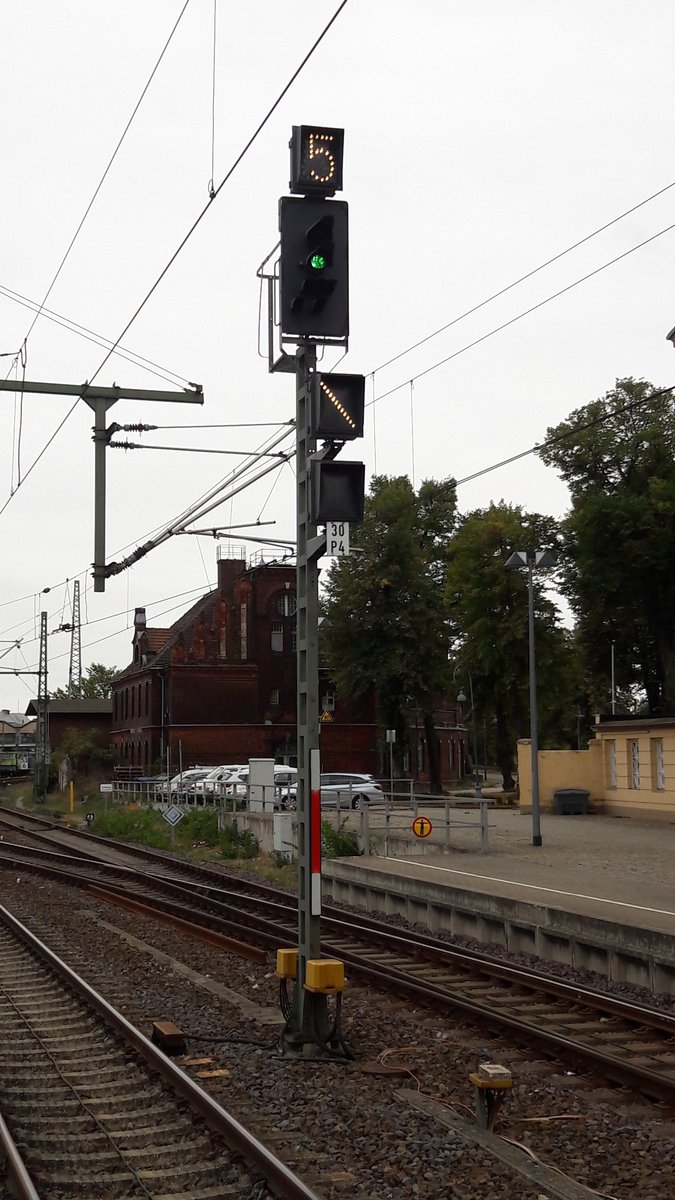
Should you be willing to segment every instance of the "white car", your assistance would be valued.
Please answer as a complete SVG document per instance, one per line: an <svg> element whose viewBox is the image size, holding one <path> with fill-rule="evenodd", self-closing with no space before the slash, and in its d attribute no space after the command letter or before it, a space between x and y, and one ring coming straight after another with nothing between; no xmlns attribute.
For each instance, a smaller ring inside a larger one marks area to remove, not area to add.
<svg viewBox="0 0 675 1200"><path fill-rule="evenodd" d="M243 764L226 764L211 769L208 774L201 779L198 779L195 788L195 795L207 797L206 796L220 793L224 790L222 786L228 779L246 768Z"/></svg>
<svg viewBox="0 0 675 1200"><path fill-rule="evenodd" d="M206 766L187 769L171 778L169 785L169 791L172 798L188 791L191 784L195 784L197 780L205 777L212 768ZM167 793L167 787L166 780L157 787L157 793L166 797Z"/></svg>
<svg viewBox="0 0 675 1200"><path fill-rule="evenodd" d="M297 777L297 768L282 764L274 765L275 808L278 799L280 808L286 807L287 796L294 791L295 784ZM249 768L247 767L232 775L224 784L225 794L244 798L247 794L249 783Z"/></svg>
<svg viewBox="0 0 675 1200"><path fill-rule="evenodd" d="M338 807L346 809L359 809L374 801L383 801L383 787L369 774L328 772L320 775L321 807ZM295 785L287 789L287 803L295 806L297 797Z"/></svg>

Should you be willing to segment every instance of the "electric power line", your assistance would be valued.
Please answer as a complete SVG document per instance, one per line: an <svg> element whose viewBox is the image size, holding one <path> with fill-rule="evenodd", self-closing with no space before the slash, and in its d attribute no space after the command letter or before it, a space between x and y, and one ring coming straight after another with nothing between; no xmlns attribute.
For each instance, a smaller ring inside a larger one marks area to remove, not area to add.
<svg viewBox="0 0 675 1200"><path fill-rule="evenodd" d="M370 407L435 370L507 328L602 272L675 228L675 223L668 226L566 286L455 351L438 362L369 401L365 407Z"/></svg>
<svg viewBox="0 0 675 1200"><path fill-rule="evenodd" d="M147 293L109 350L88 382L93 383L147 303L195 231L210 208L214 200L224 187L278 107L281 102L324 38L349 0L341 0L337 8L258 126L236 158L206 205L199 214ZM79 396L73 405L32 464L24 478L26 478L51 444L76 407L79 401ZM12 499L11 495L0 510L0 517Z"/></svg>
<svg viewBox="0 0 675 1200"><path fill-rule="evenodd" d="M109 160L70 242L48 287L42 302L30 326L25 341L29 337L52 290L68 258L78 236L91 210L137 113L187 8L191 0L186 0L181 10L135 106Z"/></svg>
<svg viewBox="0 0 675 1200"><path fill-rule="evenodd" d="M569 246L564 250L556 254L456 317L377 367L372 374L379 372L468 317L502 296L581 246L668 191L675 186L675 181L673 181Z"/></svg>
<svg viewBox="0 0 675 1200"><path fill-rule="evenodd" d="M29 298L0 283L0 295L39 314L43 318L52 322L84 339L102 348L108 348L113 345L113 340L89 328ZM118 345L115 351L116 355L148 372L171 383L178 381L181 385L189 385L189 380L130 349ZM21 352L17 351L15 357Z"/></svg>
<svg viewBox="0 0 675 1200"><path fill-rule="evenodd" d="M674 391L675 387L671 387L652 392L641 399L632 401L621 408L609 413L602 414L581 425L575 426L566 432L552 437L527 449L475 472L455 482L458 487L548 447L575 436L579 433L595 427L607 421L615 419L654 399L665 395L669 395Z"/></svg>
<svg viewBox="0 0 675 1200"><path fill-rule="evenodd" d="M120 334L113 347L104 358L89 382L93 382L105 365L119 343L141 312L211 207L214 199L218 196L264 128L293 84L324 38L349 0L341 0L337 8L282 90L234 161L209 200L199 214Z"/></svg>

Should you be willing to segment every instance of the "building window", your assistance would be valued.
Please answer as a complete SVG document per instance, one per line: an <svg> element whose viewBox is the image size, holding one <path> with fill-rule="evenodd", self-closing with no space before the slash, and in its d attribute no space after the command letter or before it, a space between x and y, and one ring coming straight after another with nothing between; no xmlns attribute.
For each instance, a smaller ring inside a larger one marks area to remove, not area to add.
<svg viewBox="0 0 675 1200"><path fill-rule="evenodd" d="M660 791L665 790L664 744L662 738L651 738L650 743L651 769L652 779L652 790Z"/></svg>
<svg viewBox="0 0 675 1200"><path fill-rule="evenodd" d="M150 700L149 685L149 681L145 681L145 715L149 717L150 707Z"/></svg>
<svg viewBox="0 0 675 1200"><path fill-rule="evenodd" d="M280 703L280 690L277 688L271 690L270 697L270 703L271 707L278 707Z"/></svg>
<svg viewBox="0 0 675 1200"><path fill-rule="evenodd" d="M240 607L240 653L242 661L247 659L247 607L246 603L242 603Z"/></svg>
<svg viewBox="0 0 675 1200"><path fill-rule="evenodd" d="M272 652L279 653L283 652L283 622L274 622L271 627L271 648Z"/></svg>
<svg viewBox="0 0 675 1200"><path fill-rule="evenodd" d="M284 617L294 616L297 609L297 603L295 594L288 592L283 595L279 596L276 602L276 609L278 614Z"/></svg>
<svg viewBox="0 0 675 1200"><path fill-rule="evenodd" d="M296 654L297 651L297 627L294 625L291 632L291 651Z"/></svg>
<svg viewBox="0 0 675 1200"><path fill-rule="evenodd" d="M630 780L629 785L631 789L640 790L640 773L639 742L637 739L628 740L630 767Z"/></svg>
<svg viewBox="0 0 675 1200"><path fill-rule="evenodd" d="M617 785L617 762L616 739L608 739L605 743L606 776L609 788L616 789Z"/></svg>
<svg viewBox="0 0 675 1200"><path fill-rule="evenodd" d="M335 711L336 699L336 692L331 690L326 692L321 699L321 707L324 711L333 712Z"/></svg>

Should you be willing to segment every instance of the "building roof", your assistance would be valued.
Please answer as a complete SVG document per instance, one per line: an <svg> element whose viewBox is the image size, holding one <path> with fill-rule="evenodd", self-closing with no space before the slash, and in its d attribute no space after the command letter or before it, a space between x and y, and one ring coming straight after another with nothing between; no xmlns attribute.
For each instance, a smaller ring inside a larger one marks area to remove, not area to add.
<svg viewBox="0 0 675 1200"><path fill-rule="evenodd" d="M650 728L675 728L675 715L658 717L642 716L616 716L596 721L594 728L595 734L607 731L612 732Z"/></svg>
<svg viewBox="0 0 675 1200"><path fill-rule="evenodd" d="M220 597L218 588L203 595L168 629L157 629L147 628L143 631L148 638L148 649L155 652L152 661L146 664L132 662L114 677L118 680L146 669L170 665L171 657L171 649L182 632L188 629L207 604Z"/></svg>
<svg viewBox="0 0 675 1200"><path fill-rule="evenodd" d="M49 699L49 714L81 715L112 714L112 698L77 698ZM30 715L37 715L37 699L30 702L26 711Z"/></svg>
<svg viewBox="0 0 675 1200"><path fill-rule="evenodd" d="M0 710L0 731L5 732L9 732L19 730L24 725L30 723L30 718L23 713L11 712L8 710Z"/></svg>
<svg viewBox="0 0 675 1200"><path fill-rule="evenodd" d="M171 628L154 628L146 627L144 633L149 651L155 653L161 649L171 635Z"/></svg>

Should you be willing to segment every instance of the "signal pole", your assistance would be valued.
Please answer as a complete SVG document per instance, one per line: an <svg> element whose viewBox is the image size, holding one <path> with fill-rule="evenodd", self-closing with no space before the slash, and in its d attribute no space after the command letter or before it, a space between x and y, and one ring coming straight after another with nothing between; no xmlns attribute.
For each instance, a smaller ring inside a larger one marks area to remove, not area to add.
<svg viewBox="0 0 675 1200"><path fill-rule="evenodd" d="M321 958L321 840L318 679L318 556L316 525L311 521L308 469L317 442L310 435L309 419L313 378L316 365L316 346L307 340L296 350L296 441L297 553L296 581L297 595L297 796L299 889L298 894L298 962L291 1041L298 1035L301 1045L314 1043L316 1030L322 1042L328 1037L328 1012L326 995L306 992L307 962Z"/></svg>
<svg viewBox="0 0 675 1200"><path fill-rule="evenodd" d="M348 205L331 199L342 186L343 130L296 125L291 139L291 194L279 201L280 252L278 273L264 274L269 255L257 273L268 280L269 371L296 371L297 692L298 949L277 951L277 972L281 980L282 1010L287 1021L281 1042L289 1052L326 1055L349 1055L340 1033L341 994L344 987L344 963L321 957L321 806L319 730L318 562L327 549L326 533L316 529L331 522L360 522L364 514L364 463L333 462L346 441L363 436L364 376L317 373L317 346L330 345L347 349L349 328L348 268ZM279 312L281 356L274 361L274 312ZM331 554L347 553L348 534L332 548ZM335 1017L329 1021L328 997L335 997ZM283 348L289 342L296 346L293 359ZM292 984L292 1001L286 990ZM318 439L326 439L318 450Z"/></svg>

